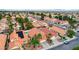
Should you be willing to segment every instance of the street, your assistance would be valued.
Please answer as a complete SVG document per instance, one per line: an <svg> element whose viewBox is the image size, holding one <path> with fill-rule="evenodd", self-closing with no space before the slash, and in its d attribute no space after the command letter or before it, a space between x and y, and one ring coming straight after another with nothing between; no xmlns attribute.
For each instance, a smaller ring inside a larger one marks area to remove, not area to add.
<svg viewBox="0 0 79 59"><path fill-rule="evenodd" d="M67 44L63 44L54 48L48 49L49 50L72 50L73 48L74 47L78 45L79 45L79 36L79 32L77 32L77 36L78 38L75 39L69 42L69 44L65 45Z"/></svg>

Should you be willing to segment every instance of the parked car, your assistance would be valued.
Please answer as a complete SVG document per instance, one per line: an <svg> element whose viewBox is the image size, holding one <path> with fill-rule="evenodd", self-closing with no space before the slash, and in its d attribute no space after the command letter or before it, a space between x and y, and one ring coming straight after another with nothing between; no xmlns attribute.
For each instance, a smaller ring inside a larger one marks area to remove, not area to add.
<svg viewBox="0 0 79 59"><path fill-rule="evenodd" d="M65 43L66 45L70 43L68 41L64 41L64 45Z"/></svg>

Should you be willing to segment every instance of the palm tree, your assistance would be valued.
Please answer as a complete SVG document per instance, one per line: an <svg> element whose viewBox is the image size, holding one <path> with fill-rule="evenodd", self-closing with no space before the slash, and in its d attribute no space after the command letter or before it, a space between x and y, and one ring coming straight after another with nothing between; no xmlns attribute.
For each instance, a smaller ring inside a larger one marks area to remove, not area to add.
<svg viewBox="0 0 79 59"><path fill-rule="evenodd" d="M36 37L37 39L41 39L42 37L43 36L39 33Z"/></svg>
<svg viewBox="0 0 79 59"><path fill-rule="evenodd" d="M39 33L40 34L36 35L35 36L31 38L30 44L33 45L34 48L36 48L39 44L40 46L39 39L43 38L41 37L43 36Z"/></svg>
<svg viewBox="0 0 79 59"><path fill-rule="evenodd" d="M35 47L39 45L39 41L35 38L37 37L32 37L30 42L31 46L32 44L34 48L37 48Z"/></svg>

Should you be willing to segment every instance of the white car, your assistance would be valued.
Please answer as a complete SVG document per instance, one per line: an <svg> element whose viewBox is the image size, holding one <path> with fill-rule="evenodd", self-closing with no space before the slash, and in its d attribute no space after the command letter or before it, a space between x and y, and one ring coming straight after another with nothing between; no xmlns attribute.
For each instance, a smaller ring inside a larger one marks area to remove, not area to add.
<svg viewBox="0 0 79 59"><path fill-rule="evenodd" d="M69 42L68 41L64 41L64 44L69 44Z"/></svg>

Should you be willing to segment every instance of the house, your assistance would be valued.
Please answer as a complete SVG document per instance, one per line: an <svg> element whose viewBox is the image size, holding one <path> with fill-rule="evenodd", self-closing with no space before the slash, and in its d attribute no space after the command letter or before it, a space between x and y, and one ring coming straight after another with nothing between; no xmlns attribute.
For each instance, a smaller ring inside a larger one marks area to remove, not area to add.
<svg viewBox="0 0 79 59"><path fill-rule="evenodd" d="M35 20L37 21L33 21L32 23L34 27L48 27L48 24L43 21Z"/></svg>
<svg viewBox="0 0 79 59"><path fill-rule="evenodd" d="M58 33L63 36L66 34L66 30L65 30L61 28L56 26L52 26L51 29L52 30Z"/></svg>
<svg viewBox="0 0 79 59"><path fill-rule="evenodd" d="M57 33L55 31L51 30L50 30L47 28L40 28L41 31L45 33L46 37L49 33L50 34L53 36L57 36Z"/></svg>
<svg viewBox="0 0 79 59"><path fill-rule="evenodd" d="M47 27L48 27L48 24L46 22L42 21L39 20L32 17L28 17L32 22L33 26L36 27L44 27L42 26Z"/></svg>
<svg viewBox="0 0 79 59"><path fill-rule="evenodd" d="M33 29L29 30L29 33L28 33L30 37L34 37L36 35L41 34L42 36L41 40L40 38L39 41L40 43L45 49L48 45L49 47L49 45L46 40L47 40L47 38L45 34L45 33L40 30L36 28L31 28Z"/></svg>
<svg viewBox="0 0 79 59"><path fill-rule="evenodd" d="M65 25L69 25L69 22L65 20L66 21L60 21L60 24Z"/></svg>
<svg viewBox="0 0 79 59"><path fill-rule="evenodd" d="M7 37L8 36L4 34L0 34L0 50L4 50L5 49L5 45Z"/></svg>
<svg viewBox="0 0 79 59"><path fill-rule="evenodd" d="M45 33L36 28L31 28L33 29L30 29L28 34L30 37L34 37L36 35L41 34L42 36L42 38L38 40L41 42L47 41L45 40L47 39Z"/></svg>
<svg viewBox="0 0 79 59"><path fill-rule="evenodd" d="M5 17L1 19L0 22L3 23L7 24L8 23L7 18L6 19Z"/></svg>
<svg viewBox="0 0 79 59"><path fill-rule="evenodd" d="M52 40L52 43L56 44L54 43L59 40L60 40L60 38L57 33L57 32L54 31L47 28L41 28L40 30L46 34L47 38L48 38L49 33L51 35L50 40Z"/></svg>
<svg viewBox="0 0 79 59"><path fill-rule="evenodd" d="M69 22L67 21L61 20L54 18L44 17L44 21L50 25L60 24L61 26L65 26L66 28L69 27Z"/></svg>
<svg viewBox="0 0 79 59"><path fill-rule="evenodd" d="M16 18L19 18L21 16L18 14L16 14Z"/></svg>
<svg viewBox="0 0 79 59"><path fill-rule="evenodd" d="M32 24L33 26L37 28L37 27L41 27L41 25L36 22L38 21L33 21Z"/></svg>
<svg viewBox="0 0 79 59"><path fill-rule="evenodd" d="M15 24L16 23L15 18L17 17L13 16L12 15L11 20L12 24Z"/></svg>
<svg viewBox="0 0 79 59"><path fill-rule="evenodd" d="M31 16L29 16L28 19L33 22L34 21L36 21L36 19Z"/></svg>
<svg viewBox="0 0 79 59"><path fill-rule="evenodd" d="M44 17L44 21L48 23L48 24L52 24L59 23L59 20L55 18Z"/></svg>
<svg viewBox="0 0 79 59"><path fill-rule="evenodd" d="M41 16L37 15L33 16L36 18L34 19L41 20Z"/></svg>
<svg viewBox="0 0 79 59"><path fill-rule="evenodd" d="M7 23L8 23L6 19L7 18L3 18L2 20L1 18L0 25L0 32L5 32L8 28L9 30L9 27Z"/></svg>
<svg viewBox="0 0 79 59"><path fill-rule="evenodd" d="M22 49L23 40L19 38L19 39L9 43L9 49Z"/></svg>
<svg viewBox="0 0 79 59"><path fill-rule="evenodd" d="M11 33L10 38L9 49L13 49L14 47L18 48L19 46L21 49L24 42L25 40L26 42L27 43L29 39L27 35L26 35L24 30L23 30L16 32L15 30ZM23 38L22 36L23 34ZM20 34L20 35L19 36L19 34Z"/></svg>

